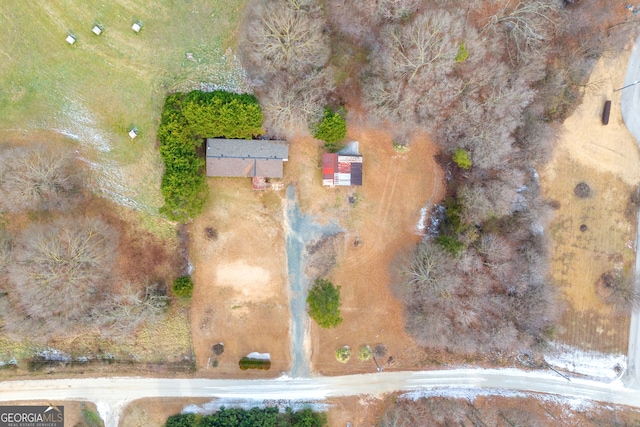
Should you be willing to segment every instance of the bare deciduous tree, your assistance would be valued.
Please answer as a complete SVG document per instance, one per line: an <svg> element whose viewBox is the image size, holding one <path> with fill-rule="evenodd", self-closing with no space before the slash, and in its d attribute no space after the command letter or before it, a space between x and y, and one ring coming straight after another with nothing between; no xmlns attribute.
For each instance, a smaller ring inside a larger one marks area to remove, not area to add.
<svg viewBox="0 0 640 427"><path fill-rule="evenodd" d="M308 131L309 125L320 121L323 116L328 94L333 88L333 79L329 70L326 70L310 73L305 80L277 77L272 80L271 87L260 96L260 103L264 113L264 126L271 132L277 135L286 136L302 132Z"/></svg>
<svg viewBox="0 0 640 427"><path fill-rule="evenodd" d="M324 29L324 21L316 2L309 0L262 0L253 2L247 9L251 11L245 21L245 32L242 37L241 50L244 61L252 73L264 78L270 74L285 72L301 78L305 77L306 73L312 69L322 67L326 64L330 52L327 34Z"/></svg>
<svg viewBox="0 0 640 427"><path fill-rule="evenodd" d="M112 296L104 307L96 311L95 316L99 318L99 322L104 325L103 334L107 336L113 335L120 336L127 335L133 332L137 327L145 322L151 322L159 320L166 312L169 302L167 296L159 293L157 287L152 285L146 287L145 291L139 290L135 290L134 286L128 284L118 293Z"/></svg>
<svg viewBox="0 0 640 427"><path fill-rule="evenodd" d="M508 40L507 47L512 58L520 60L529 52L541 49L559 26L559 16L562 4L560 0L522 0L514 5L511 1L507 2L501 12L491 17L483 30L503 31Z"/></svg>
<svg viewBox="0 0 640 427"><path fill-rule="evenodd" d="M0 154L0 210L12 212L19 212L30 210L65 209L71 206L80 192L81 183L78 171L74 166L71 155L65 150L55 151L37 146L31 147L18 147L5 150Z"/></svg>
<svg viewBox="0 0 640 427"><path fill-rule="evenodd" d="M456 57L465 34L464 19L461 15L455 15L445 11L436 11L430 10L416 17L408 23L401 22L388 24L381 32L380 45L372 59L371 68L366 71L363 85L364 103L379 119L404 124L428 126L434 118L451 104L461 92L462 82L450 75L454 67Z"/></svg>
<svg viewBox="0 0 640 427"><path fill-rule="evenodd" d="M91 323L90 314L110 297L110 279L118 245L118 232L100 219L73 219L63 218L48 224L32 224L17 237L9 273L12 297L20 309L30 317L54 324L80 325L86 322Z"/></svg>
<svg viewBox="0 0 640 427"><path fill-rule="evenodd" d="M621 272L612 274L613 279L607 286L609 292L605 299L607 303L613 306L615 310L621 313L629 313L630 310L640 308L640 285L639 280L634 274L626 274Z"/></svg>

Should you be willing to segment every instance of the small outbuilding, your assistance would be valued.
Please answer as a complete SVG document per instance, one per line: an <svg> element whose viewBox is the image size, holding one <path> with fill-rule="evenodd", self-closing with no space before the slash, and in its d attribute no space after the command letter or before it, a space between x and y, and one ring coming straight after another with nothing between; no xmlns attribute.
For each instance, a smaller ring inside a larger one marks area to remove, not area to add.
<svg viewBox="0 0 640 427"><path fill-rule="evenodd" d="M214 177L249 177L282 178L284 162L288 161L288 145L286 141L278 140L260 140L222 139L207 139L206 156L206 175Z"/></svg>
<svg viewBox="0 0 640 427"><path fill-rule="evenodd" d="M128 133L131 139L135 139L138 135L138 133L137 129L134 128L129 131L129 133Z"/></svg>
<svg viewBox="0 0 640 427"><path fill-rule="evenodd" d="M322 155L323 175L323 185L331 187L338 186L361 186L363 178L362 156L358 154L349 154L327 153Z"/></svg>
<svg viewBox="0 0 640 427"><path fill-rule="evenodd" d="M93 29L92 27L92 31L95 35L99 35L101 34L103 30L98 25L94 25Z"/></svg>
<svg viewBox="0 0 640 427"><path fill-rule="evenodd" d="M142 24L140 22L137 22L133 23L131 28L134 32L139 33L142 27Z"/></svg>
<svg viewBox="0 0 640 427"><path fill-rule="evenodd" d="M68 35L66 38L66 42L71 45L73 45L76 41L76 37L72 35Z"/></svg>

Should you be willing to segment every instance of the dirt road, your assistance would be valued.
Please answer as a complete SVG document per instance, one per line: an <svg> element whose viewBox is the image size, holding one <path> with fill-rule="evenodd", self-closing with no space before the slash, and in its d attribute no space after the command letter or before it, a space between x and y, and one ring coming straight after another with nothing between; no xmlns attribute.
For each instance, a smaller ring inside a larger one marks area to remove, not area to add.
<svg viewBox="0 0 640 427"><path fill-rule="evenodd" d="M408 372L393 372L333 377L319 377L311 379L295 379L287 378L252 380L169 379L137 378L101 378L13 381L0 383L0 401L49 400L74 400L95 402L106 427L117 427L120 414L128 402L147 397L210 397L261 400L321 400L330 397L362 395L376 395L393 392L443 388L491 388L555 394L565 396L631 406L640 408L640 390L626 388L619 380L609 384L589 380L573 378L569 381L555 374L539 371L524 371L513 369L490 370L476 369L457 369L453 370Z"/></svg>
<svg viewBox="0 0 640 427"><path fill-rule="evenodd" d="M290 185L287 189L286 220L286 239L287 261L290 290L290 297L291 320L290 324L291 346L291 357L292 363L289 375L294 378L310 377L311 373L311 351L309 323L309 318L306 312L306 302L309 280L304 273L304 254L306 245L311 242L324 236L336 234L341 230L334 224L323 226L314 222L312 217L301 212L297 203L294 186Z"/></svg>

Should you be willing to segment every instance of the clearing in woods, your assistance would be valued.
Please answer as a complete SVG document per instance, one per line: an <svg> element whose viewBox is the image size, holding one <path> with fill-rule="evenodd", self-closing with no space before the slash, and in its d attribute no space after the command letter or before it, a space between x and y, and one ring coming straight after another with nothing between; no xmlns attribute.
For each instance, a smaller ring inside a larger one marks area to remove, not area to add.
<svg viewBox="0 0 640 427"><path fill-rule="evenodd" d="M558 202L559 206L549 229L553 244L551 271L560 288L560 293L566 303L566 309L557 332L557 340L585 349L626 354L629 330L629 315L616 315L601 299L596 292L596 284L603 274L619 269L632 273L634 267L637 206L629 200L633 192L637 192L640 179L640 157L637 143L623 123L620 108L620 92L614 92L623 82L630 49L612 58L603 57L598 62L592 74L582 103L564 123L552 160L541 173L541 182L545 196ZM610 122L606 127L601 124L602 109L606 100L612 100ZM584 181L591 189L589 197L581 198L574 193L575 187Z"/></svg>
<svg viewBox="0 0 640 427"><path fill-rule="evenodd" d="M312 368L319 373L333 375L361 372L376 372L374 361L362 362L357 358L357 350L362 344L374 345L382 343L387 347L387 354L379 363L384 367L409 369L425 363L426 352L419 348L405 332L402 305L392 294L390 288L390 271L399 252L417 244L421 238L416 230L421 208L439 202L445 189L440 170L433 157L437 149L424 134L414 136L408 153L400 153L394 150L391 135L383 130L363 127L351 120L348 129L347 141L359 141L360 152L363 156L363 187L333 188L322 187L321 150L317 141L310 138L299 138L292 142L290 152L291 163L286 175L296 180L301 209L318 217L320 221L337 221L346 232L335 242L336 258L327 267L333 267L327 275L330 280L341 287L342 312L343 322L335 329L322 329L311 321ZM346 344L353 350L351 359L346 365L335 361L334 350ZM325 268L308 269L307 274L322 272Z"/></svg>

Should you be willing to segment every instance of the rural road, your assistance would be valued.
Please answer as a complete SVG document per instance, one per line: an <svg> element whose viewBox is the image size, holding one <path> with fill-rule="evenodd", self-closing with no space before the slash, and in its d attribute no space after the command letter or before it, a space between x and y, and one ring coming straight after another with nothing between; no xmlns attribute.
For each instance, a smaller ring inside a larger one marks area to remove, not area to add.
<svg viewBox="0 0 640 427"><path fill-rule="evenodd" d="M119 417L126 404L136 399L152 397L202 397L259 400L288 400L303 401L362 394L373 395L392 392L444 388L487 388L546 393L636 407L640 407L640 390L626 388L619 380L609 384L574 377L570 382L560 376L542 371L525 371L514 369L455 369L451 370L408 372L390 372L334 377L317 377L305 379L280 378L268 380L153 379L149 378L100 378L12 381L0 383L0 402L21 400L69 400L90 401L96 403L106 427L117 427Z"/></svg>
<svg viewBox="0 0 640 427"><path fill-rule="evenodd" d="M627 361L627 369L624 378L625 384L629 387L640 388L640 309L633 309L631 317L629 343ZM640 83L621 90L621 109L624 122L626 126L640 145ZM630 57L624 83L620 87L632 84L640 79L640 38L635 40ZM640 258L637 251L640 244L640 211L638 214L638 233L635 244L636 252L636 262L635 269L636 277L640 277ZM636 282L636 286L640 286L640 283Z"/></svg>

